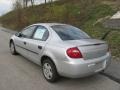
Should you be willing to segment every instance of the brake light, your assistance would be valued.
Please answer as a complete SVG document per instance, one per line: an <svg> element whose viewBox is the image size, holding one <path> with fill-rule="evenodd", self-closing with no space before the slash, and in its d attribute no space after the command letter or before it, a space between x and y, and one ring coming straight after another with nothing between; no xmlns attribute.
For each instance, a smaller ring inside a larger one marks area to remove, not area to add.
<svg viewBox="0 0 120 90"><path fill-rule="evenodd" d="M77 47L73 47L73 48L66 49L68 50L66 51L68 56L71 58L83 58L82 54L78 48Z"/></svg>

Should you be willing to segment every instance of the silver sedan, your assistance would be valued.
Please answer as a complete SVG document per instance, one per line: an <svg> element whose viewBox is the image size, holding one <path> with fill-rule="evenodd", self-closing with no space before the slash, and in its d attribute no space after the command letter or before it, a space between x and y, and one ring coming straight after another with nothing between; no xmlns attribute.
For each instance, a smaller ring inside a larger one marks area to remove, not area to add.
<svg viewBox="0 0 120 90"><path fill-rule="evenodd" d="M100 40L94 39L93 39L80 29L70 25L65 24L53 23L37 23L39 24L34 24L27 27L22 30L21 32L17 33L11 37L10 42L10 49L12 54L15 55L19 53L33 62L41 66L42 66L43 75L47 81L52 82L57 81L59 78L59 76L63 76L71 78L79 78L95 74L96 73L103 71L109 65L110 61L111 55L109 51L109 48L106 42Z"/></svg>

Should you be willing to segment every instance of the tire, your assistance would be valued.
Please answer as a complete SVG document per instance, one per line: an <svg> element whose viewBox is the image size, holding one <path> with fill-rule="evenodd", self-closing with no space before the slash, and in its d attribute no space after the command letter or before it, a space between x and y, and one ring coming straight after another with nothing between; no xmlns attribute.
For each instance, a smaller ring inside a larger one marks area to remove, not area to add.
<svg viewBox="0 0 120 90"><path fill-rule="evenodd" d="M59 75L58 75L56 67L54 63L48 58L47 59L43 61L42 66L42 71L44 76L47 81L52 83L58 81L59 77Z"/></svg>
<svg viewBox="0 0 120 90"><path fill-rule="evenodd" d="M15 47L13 40L11 43L10 41L10 50L12 55L17 55L17 53Z"/></svg>
<svg viewBox="0 0 120 90"><path fill-rule="evenodd" d="M102 70L101 72L100 70L100 73L104 73L105 71L106 70Z"/></svg>

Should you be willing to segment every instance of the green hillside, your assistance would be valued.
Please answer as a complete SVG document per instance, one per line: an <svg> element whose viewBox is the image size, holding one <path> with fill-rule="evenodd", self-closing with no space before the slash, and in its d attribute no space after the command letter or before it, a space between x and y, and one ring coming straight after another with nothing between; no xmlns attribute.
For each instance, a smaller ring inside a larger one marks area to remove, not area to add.
<svg viewBox="0 0 120 90"><path fill-rule="evenodd" d="M109 17L113 15L118 9L119 8L115 2L114 0L77 0L59 0L61 1L57 1L51 4L49 3L45 5L45 4L38 5L33 7L25 8L21 10L20 9L21 14L22 15L18 15L18 11L13 10L15 11L10 12L5 15L1 17L0 16L0 21L3 25L5 27L15 30L19 30L24 27L31 24L35 23L46 22L55 22L66 23L71 24L78 27L82 29L90 35L91 35L91 37L100 39L109 29L108 28L104 28L102 23ZM113 30L106 39L110 45L112 53L115 56L120 57L120 31ZM19 16L19 18L17 17Z"/></svg>

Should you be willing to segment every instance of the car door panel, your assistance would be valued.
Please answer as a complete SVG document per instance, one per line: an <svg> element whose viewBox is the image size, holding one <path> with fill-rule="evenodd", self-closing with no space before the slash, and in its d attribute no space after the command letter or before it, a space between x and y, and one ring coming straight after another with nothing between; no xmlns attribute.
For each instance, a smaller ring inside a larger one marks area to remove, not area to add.
<svg viewBox="0 0 120 90"><path fill-rule="evenodd" d="M27 58L37 64L40 64L40 59L42 55L42 53L44 50L45 44L46 46L46 41L48 37L48 32L46 28L42 26L38 26L34 27L25 29L22 33L24 35L21 37L16 37L15 41L16 49L19 53Z"/></svg>
<svg viewBox="0 0 120 90"><path fill-rule="evenodd" d="M27 55L27 51L24 49L26 48L24 42L25 38L20 37L22 38L18 37L16 37L14 41L16 48L17 52L21 54L26 57Z"/></svg>
<svg viewBox="0 0 120 90"><path fill-rule="evenodd" d="M17 52L24 56L28 58L28 51L26 47L27 47L27 43L28 41L27 40L31 38L35 30L36 26L28 26L28 27L24 29L20 32L19 31L18 35L14 36L16 37L14 41L16 48ZM20 33L20 37L19 35Z"/></svg>
<svg viewBox="0 0 120 90"><path fill-rule="evenodd" d="M26 39L27 44L26 45L27 53L27 57L32 61L38 64L40 64L40 59L45 46L45 43L41 41L29 39ZM40 49L39 46L43 47Z"/></svg>

